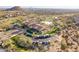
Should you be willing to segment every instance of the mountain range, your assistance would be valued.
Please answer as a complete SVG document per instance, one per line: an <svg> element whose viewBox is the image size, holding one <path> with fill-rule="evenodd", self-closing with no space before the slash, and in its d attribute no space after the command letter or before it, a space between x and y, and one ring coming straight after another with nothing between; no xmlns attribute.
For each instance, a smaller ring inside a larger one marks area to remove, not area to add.
<svg viewBox="0 0 79 59"><path fill-rule="evenodd" d="M4 10L11 11L15 11L13 10L21 11L25 11L27 13L32 13L45 14L51 14L64 13L78 13L79 11L79 9L60 9L48 8L23 8L19 6L13 6L15 7L7 8Z"/></svg>

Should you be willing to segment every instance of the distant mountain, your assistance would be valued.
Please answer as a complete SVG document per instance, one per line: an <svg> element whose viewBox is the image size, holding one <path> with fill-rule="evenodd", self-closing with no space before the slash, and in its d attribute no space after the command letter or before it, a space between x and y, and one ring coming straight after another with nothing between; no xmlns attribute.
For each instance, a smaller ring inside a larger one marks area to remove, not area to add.
<svg viewBox="0 0 79 59"><path fill-rule="evenodd" d="M45 14L54 14L67 13L75 13L79 12L79 9L59 9L47 8L25 8L24 10L27 12L32 13Z"/></svg>
<svg viewBox="0 0 79 59"><path fill-rule="evenodd" d="M19 10L17 11L24 10L19 6L14 6L14 7L6 9L7 10L9 11L10 9L10 11Z"/></svg>

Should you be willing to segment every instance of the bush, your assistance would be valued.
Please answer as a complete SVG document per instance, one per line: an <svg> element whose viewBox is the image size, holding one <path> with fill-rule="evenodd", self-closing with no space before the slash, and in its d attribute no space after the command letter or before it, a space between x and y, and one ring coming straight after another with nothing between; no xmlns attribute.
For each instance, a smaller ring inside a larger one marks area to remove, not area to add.
<svg viewBox="0 0 79 59"><path fill-rule="evenodd" d="M28 46L29 48L32 44L32 42L30 38L26 37L23 35L20 36L18 35L11 38L11 39L15 41L16 45L17 45L22 48L28 49Z"/></svg>
<svg viewBox="0 0 79 59"><path fill-rule="evenodd" d="M59 28L55 27L54 27L49 31L48 30L47 34L53 34L57 32L58 30L59 32Z"/></svg>

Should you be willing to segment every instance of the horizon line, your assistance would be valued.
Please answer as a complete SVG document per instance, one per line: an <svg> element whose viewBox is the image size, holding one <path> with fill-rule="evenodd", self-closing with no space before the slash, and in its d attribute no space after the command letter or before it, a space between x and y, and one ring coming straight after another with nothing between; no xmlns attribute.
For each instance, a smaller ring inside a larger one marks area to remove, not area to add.
<svg viewBox="0 0 79 59"><path fill-rule="evenodd" d="M79 8L76 8L72 7L74 8L70 7L72 8L67 7L63 7L53 6L20 6L18 7L25 8L36 8L49 9L79 9ZM0 8L11 8L16 6L0 6Z"/></svg>

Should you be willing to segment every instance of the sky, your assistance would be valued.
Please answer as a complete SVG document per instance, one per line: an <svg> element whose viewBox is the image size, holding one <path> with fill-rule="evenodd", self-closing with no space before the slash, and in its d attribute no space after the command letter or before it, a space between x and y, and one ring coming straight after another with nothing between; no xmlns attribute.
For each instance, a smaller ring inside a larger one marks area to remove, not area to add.
<svg viewBox="0 0 79 59"><path fill-rule="evenodd" d="M79 0L1 0L0 2L0 6L9 6L7 7L12 6L19 6L26 7L30 7L43 8L66 8L73 9L71 8L78 9L79 9Z"/></svg>

